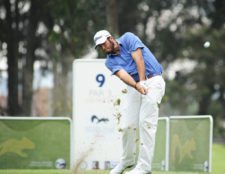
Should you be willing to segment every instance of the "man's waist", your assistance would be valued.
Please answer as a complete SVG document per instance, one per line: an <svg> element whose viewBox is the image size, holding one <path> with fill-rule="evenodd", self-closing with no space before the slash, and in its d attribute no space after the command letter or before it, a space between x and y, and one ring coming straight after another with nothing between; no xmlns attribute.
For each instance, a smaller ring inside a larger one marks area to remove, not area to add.
<svg viewBox="0 0 225 174"><path fill-rule="evenodd" d="M148 79L149 79L156 76L161 76L163 74L161 73L157 73L155 74L150 74L145 77Z"/></svg>
<svg viewBox="0 0 225 174"><path fill-rule="evenodd" d="M146 78L149 79L156 76L160 76L163 74L161 73L153 73L155 74L150 74L146 75ZM139 75L138 74L134 74L132 75L131 75L136 82L141 81L139 79Z"/></svg>

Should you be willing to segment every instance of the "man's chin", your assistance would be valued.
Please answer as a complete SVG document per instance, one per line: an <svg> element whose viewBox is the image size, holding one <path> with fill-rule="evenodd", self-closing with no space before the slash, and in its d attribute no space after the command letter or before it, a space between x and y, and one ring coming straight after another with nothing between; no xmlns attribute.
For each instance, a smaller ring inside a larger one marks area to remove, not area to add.
<svg viewBox="0 0 225 174"><path fill-rule="evenodd" d="M107 54L113 54L113 51L106 51Z"/></svg>

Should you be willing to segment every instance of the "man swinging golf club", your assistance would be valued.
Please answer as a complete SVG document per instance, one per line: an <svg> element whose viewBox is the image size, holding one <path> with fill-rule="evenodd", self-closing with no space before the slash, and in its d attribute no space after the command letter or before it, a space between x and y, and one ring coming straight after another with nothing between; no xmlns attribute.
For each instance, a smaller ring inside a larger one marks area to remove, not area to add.
<svg viewBox="0 0 225 174"><path fill-rule="evenodd" d="M151 174L152 169L151 165L153 157L155 141L155 137L157 128L159 110L158 106L165 92L165 83L162 76L163 68L152 53L138 37L132 33L128 32L116 39L106 30L101 30L94 35L95 46L101 48L107 55L105 66L115 75L128 85L126 97L127 101L121 113L124 121L122 124L122 139L123 151L120 163L115 168L110 171L110 174L122 174L128 167L134 166L134 168L125 174ZM139 128L139 153L137 157L136 149L137 141L136 132Z"/></svg>

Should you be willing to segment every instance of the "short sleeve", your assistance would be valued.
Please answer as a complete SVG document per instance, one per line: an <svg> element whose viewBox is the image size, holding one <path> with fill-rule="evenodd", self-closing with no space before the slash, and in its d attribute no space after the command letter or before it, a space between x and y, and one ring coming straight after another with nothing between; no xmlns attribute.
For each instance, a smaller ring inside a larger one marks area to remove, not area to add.
<svg viewBox="0 0 225 174"><path fill-rule="evenodd" d="M107 68L111 71L113 75L118 71L124 68L122 68L122 67L114 62L113 61L112 59L107 58L105 64Z"/></svg>

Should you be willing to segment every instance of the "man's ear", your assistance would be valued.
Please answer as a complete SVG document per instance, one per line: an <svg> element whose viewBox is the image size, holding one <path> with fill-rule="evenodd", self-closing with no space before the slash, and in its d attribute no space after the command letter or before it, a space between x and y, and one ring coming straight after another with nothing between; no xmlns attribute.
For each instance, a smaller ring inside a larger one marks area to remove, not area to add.
<svg viewBox="0 0 225 174"><path fill-rule="evenodd" d="M114 40L112 36L110 36L109 35L108 40L113 41Z"/></svg>

